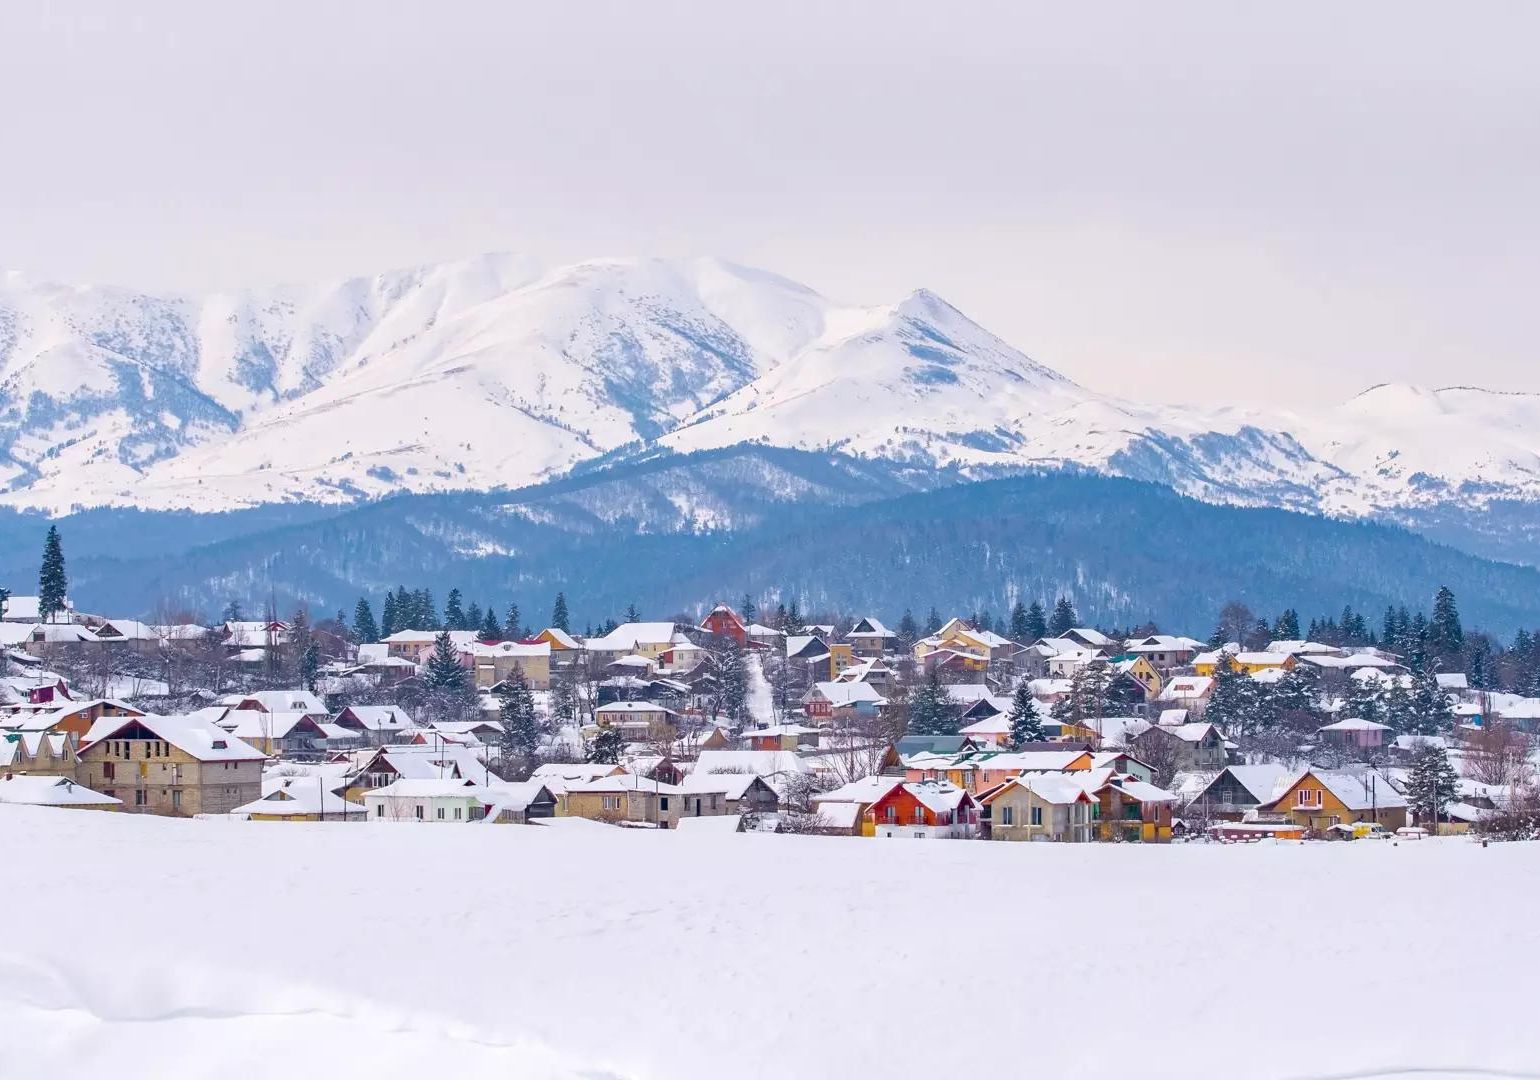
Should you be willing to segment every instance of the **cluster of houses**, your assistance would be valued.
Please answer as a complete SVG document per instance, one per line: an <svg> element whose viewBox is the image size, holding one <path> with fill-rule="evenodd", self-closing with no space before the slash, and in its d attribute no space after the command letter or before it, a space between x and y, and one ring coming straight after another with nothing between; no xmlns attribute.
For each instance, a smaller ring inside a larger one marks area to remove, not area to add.
<svg viewBox="0 0 1540 1080"><path fill-rule="evenodd" d="M1342 768L1246 760L1225 731L1203 719L1218 665L1265 683L1304 663L1340 679L1394 678L1406 672L1393 654L1284 640L1255 653L1166 634L1116 641L1088 627L1022 644L954 619L910 644L873 618L786 634L748 622L724 604L695 626L637 621L585 640L553 627L525 641L483 641L470 632L449 631L451 645L485 703L477 719L419 723L400 705L350 705L327 690L365 682L375 689L419 677L441 634L404 630L338 659L315 691L263 690L217 696L191 711L165 716L116 698L83 698L61 677L36 665L0 677L0 801L181 816L233 816L256 821L539 823L579 817L626 827L763 829L883 838L1165 842L1200 830L1220 838L1351 836L1368 823L1390 831L1408 825L1407 760L1421 743L1345 714L1320 729L1319 741L1383 750L1373 764ZM581 667L592 679L578 724L552 734L543 761L531 771L504 760L496 692L516 671L549 714L554 681ZM733 724L709 715L701 701L719 677L711 653L726 638L746 651L767 694L773 668L784 707ZM959 712L956 735L906 735L899 724L905 687L934 672ZM1072 692L1077 674L1100 668L1125 715L1055 722L1053 705ZM1459 675L1439 677L1465 729L1475 729L1494 708L1521 721L1536 701L1472 693ZM1467 827L1502 804L1504 790L1463 777L1448 826ZM234 653L271 648L290 628L259 622L211 629ZM1038 713L1041 741L1012 746L1010 718L1018 688L1027 686ZM621 733L614 761L584 762L583 747L604 728ZM65 624L148 643L132 623L103 621ZM1459 760L1459 733L1441 740ZM163 643L168 628L143 627Z"/></svg>

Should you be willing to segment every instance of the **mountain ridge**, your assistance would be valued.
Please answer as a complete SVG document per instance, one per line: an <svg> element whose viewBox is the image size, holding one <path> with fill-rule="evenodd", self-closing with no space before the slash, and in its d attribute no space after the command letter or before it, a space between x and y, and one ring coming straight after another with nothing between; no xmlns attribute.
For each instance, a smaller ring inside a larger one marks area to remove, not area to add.
<svg viewBox="0 0 1540 1080"><path fill-rule="evenodd" d="M1207 501L1396 521L1413 527L1503 506L1489 541L1534 562L1526 506L1540 519L1540 395L1475 388L1377 384L1340 403L1308 411L1134 403L1084 387L992 334L932 290L918 288L892 305L840 306L793 280L719 259L612 258L546 268L514 255L491 254L337 281L187 296L36 282L13 272L0 276L0 503L59 512L86 506L219 509L305 502L348 504L399 492L511 490L605 462L753 444L854 455L985 479L1026 470L1070 467L1153 482Z"/></svg>

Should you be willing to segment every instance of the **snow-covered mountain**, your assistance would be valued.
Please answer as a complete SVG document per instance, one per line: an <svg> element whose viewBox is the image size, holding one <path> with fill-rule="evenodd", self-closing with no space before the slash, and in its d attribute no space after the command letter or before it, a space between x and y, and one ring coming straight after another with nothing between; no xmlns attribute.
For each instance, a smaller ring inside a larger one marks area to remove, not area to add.
<svg viewBox="0 0 1540 1080"><path fill-rule="evenodd" d="M1540 396L1382 386L1311 413L1138 404L1088 390L1025 356L925 290L885 308L842 307L785 278L715 260L606 259L546 270L517 257L496 255L323 285L189 297L155 297L117 289L39 284L13 273L0 278L0 501L48 509L104 505L206 510L296 500L339 502L395 492L519 487L598 459L708 449L750 442L949 467L972 477L1067 465L1150 480L1211 501L1283 506L1358 517L1510 499L1540 501Z"/></svg>

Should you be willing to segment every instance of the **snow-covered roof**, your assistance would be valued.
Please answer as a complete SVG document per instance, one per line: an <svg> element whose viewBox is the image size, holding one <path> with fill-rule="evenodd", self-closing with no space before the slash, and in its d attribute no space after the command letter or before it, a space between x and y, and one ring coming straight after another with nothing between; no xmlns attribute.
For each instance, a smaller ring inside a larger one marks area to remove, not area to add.
<svg viewBox="0 0 1540 1080"><path fill-rule="evenodd" d="M640 792L666 795L683 794L683 788L630 772L600 777L586 782L567 787L567 793Z"/></svg>
<svg viewBox="0 0 1540 1080"><path fill-rule="evenodd" d="M1210 784L1197 794L1198 798L1228 773L1260 804L1270 802L1279 797L1295 777L1299 775L1297 771L1278 763L1262 763L1264 764L1232 765L1216 774Z"/></svg>
<svg viewBox="0 0 1540 1080"><path fill-rule="evenodd" d="M276 816L302 816L321 813L329 815L348 814L363 814L366 806L345 799L330 789L332 781L325 777L307 776L286 776L271 784L264 778L262 797L229 811L234 816L257 814Z"/></svg>
<svg viewBox="0 0 1540 1080"><path fill-rule="evenodd" d="M541 636L547 636L551 639L551 643L565 650L576 650L582 648L582 643L575 637L566 631L556 627L548 627L541 632Z"/></svg>
<svg viewBox="0 0 1540 1080"><path fill-rule="evenodd" d="M1389 726L1362 718L1349 717L1317 728L1320 732L1335 731L1347 732L1352 731L1388 731L1392 730Z"/></svg>
<svg viewBox="0 0 1540 1080"><path fill-rule="evenodd" d="M993 788L985 795L981 797L981 801L991 803L1015 787L1023 788L1045 802L1057 805L1066 805L1081 801L1088 802L1092 800L1083 786L1071 779L1069 774L1040 774L1012 777Z"/></svg>
<svg viewBox="0 0 1540 1080"><path fill-rule="evenodd" d="M864 810L863 803L854 801L815 801L816 820L819 827L834 830L853 830L860 821Z"/></svg>
<svg viewBox="0 0 1540 1080"><path fill-rule="evenodd" d="M885 705L888 701L872 684L863 682L823 681L815 684L815 690L834 707L843 707L861 703L870 703L876 705Z"/></svg>
<svg viewBox="0 0 1540 1080"><path fill-rule="evenodd" d="M749 788L757 782L763 782L759 776L753 774L735 773L704 773L693 771L681 779L678 789L685 794L723 793L729 801L741 799Z"/></svg>
<svg viewBox="0 0 1540 1080"><path fill-rule="evenodd" d="M1449 673L1435 673L1435 679L1439 688L1460 690L1469 689L1469 683L1467 674L1463 672L1451 672Z"/></svg>
<svg viewBox="0 0 1540 1080"><path fill-rule="evenodd" d="M1156 699L1163 702L1200 700L1209 694L1213 686L1213 678L1206 676L1178 676L1165 683Z"/></svg>
<svg viewBox="0 0 1540 1080"><path fill-rule="evenodd" d="M358 723L361 728L367 731L397 731L407 729L415 725L411 716L398 706L390 705L355 705L347 707L341 712Z"/></svg>
<svg viewBox="0 0 1540 1080"><path fill-rule="evenodd" d="M131 725L140 725L157 737L200 761L227 761L264 760L266 755L203 717L195 715L170 716L150 714L136 717L101 717L94 722L80 744L82 750L104 740L116 737L118 732Z"/></svg>
<svg viewBox="0 0 1540 1080"><path fill-rule="evenodd" d="M485 644L478 641L471 641L460 650L475 658L518 657L550 657L552 646L547 642L538 642L504 641L493 644Z"/></svg>
<svg viewBox="0 0 1540 1080"><path fill-rule="evenodd" d="M702 750L691 770L691 774L747 772L762 776L775 776L787 773L810 773L811 769L806 760L789 751L777 750Z"/></svg>
<svg viewBox="0 0 1540 1080"><path fill-rule="evenodd" d="M38 806L84 806L121 804L120 800L79 784L66 777L47 775L8 774L0 778L0 804L16 804Z"/></svg>
<svg viewBox="0 0 1540 1080"><path fill-rule="evenodd" d="M617 701L598 707L595 711L596 715L646 715L655 714L676 715L674 711L658 703L646 701Z"/></svg>
<svg viewBox="0 0 1540 1080"><path fill-rule="evenodd" d="M623 624L605 636L587 639L586 647L592 651L615 652L632 652L644 645L656 646L671 643L675 637L674 622L636 622Z"/></svg>
<svg viewBox="0 0 1540 1080"><path fill-rule="evenodd" d="M815 805L842 802L865 804L873 803L896 787L904 783L901 777L873 775L848 782L836 789L813 796L812 801Z"/></svg>
<svg viewBox="0 0 1540 1080"><path fill-rule="evenodd" d="M485 790L469 779L441 778L403 778L395 781L389 785L368 790L364 794L364 798L387 797L423 798L460 796L465 797L481 798Z"/></svg>
<svg viewBox="0 0 1540 1080"><path fill-rule="evenodd" d="M1350 810L1366 810L1374 808L1395 808L1408 806L1406 801L1387 777L1371 770L1355 771L1310 768L1299 772L1284 786L1290 789L1307 775L1311 776Z"/></svg>

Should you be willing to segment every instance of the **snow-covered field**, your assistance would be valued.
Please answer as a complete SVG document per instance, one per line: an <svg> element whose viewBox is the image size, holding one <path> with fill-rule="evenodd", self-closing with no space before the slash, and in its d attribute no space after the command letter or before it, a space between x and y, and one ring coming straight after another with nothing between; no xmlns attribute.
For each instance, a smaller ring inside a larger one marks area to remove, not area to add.
<svg viewBox="0 0 1540 1080"><path fill-rule="evenodd" d="M1526 897L1540 880L1540 844L1490 846L1461 841L1226 847L1042 846L620 831L577 821L539 827L221 823L1 807L0 1077L94 1077L646 1078L652 1080L967 1076L1297 1078L1540 1074L1540 930Z"/></svg>

